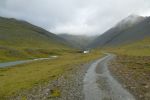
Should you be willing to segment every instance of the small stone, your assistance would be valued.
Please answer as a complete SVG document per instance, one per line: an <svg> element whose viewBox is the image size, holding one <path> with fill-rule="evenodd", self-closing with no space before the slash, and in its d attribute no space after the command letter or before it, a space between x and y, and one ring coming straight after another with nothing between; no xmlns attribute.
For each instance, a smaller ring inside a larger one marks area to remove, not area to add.
<svg viewBox="0 0 150 100"><path fill-rule="evenodd" d="M149 88L149 85L147 85L143 86L147 89Z"/></svg>
<svg viewBox="0 0 150 100"><path fill-rule="evenodd" d="M139 95L140 98L143 98L143 95Z"/></svg>

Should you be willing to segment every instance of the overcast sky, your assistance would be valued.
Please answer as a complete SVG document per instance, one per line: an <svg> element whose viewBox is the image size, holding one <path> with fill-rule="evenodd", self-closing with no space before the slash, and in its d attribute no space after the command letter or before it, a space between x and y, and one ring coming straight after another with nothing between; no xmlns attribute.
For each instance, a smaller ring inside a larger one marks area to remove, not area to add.
<svg viewBox="0 0 150 100"><path fill-rule="evenodd" d="M131 14L137 14L141 15L148 16L150 15L150 0L0 0L0 16L14 18L25 20L31 23L39 26L45 28L45 29L55 33L60 33L81 34L92 35L95 34L100 34L107 30L117 23L117 22Z"/></svg>

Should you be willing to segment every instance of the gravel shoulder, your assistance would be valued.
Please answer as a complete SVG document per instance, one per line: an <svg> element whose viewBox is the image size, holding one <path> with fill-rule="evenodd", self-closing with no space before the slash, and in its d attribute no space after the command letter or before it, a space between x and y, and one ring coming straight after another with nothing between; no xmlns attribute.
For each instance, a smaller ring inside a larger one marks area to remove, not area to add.
<svg viewBox="0 0 150 100"><path fill-rule="evenodd" d="M87 70L89 67L90 63L86 64L82 64L74 66L74 68L67 71L57 79L54 80L54 81L47 83L44 85L40 85L34 88L30 91L25 91L18 96L16 97L11 97L11 99L9 100L84 100L83 87L83 79Z"/></svg>

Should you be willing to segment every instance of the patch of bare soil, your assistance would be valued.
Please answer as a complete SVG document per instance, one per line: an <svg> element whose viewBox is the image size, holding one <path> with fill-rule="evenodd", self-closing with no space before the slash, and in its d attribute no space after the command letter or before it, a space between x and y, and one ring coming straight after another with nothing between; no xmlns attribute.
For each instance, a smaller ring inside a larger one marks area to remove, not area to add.
<svg viewBox="0 0 150 100"><path fill-rule="evenodd" d="M148 56L140 57L142 56L127 56L119 55L111 62L109 68L111 72L114 76L115 77L122 83L124 84L122 85L134 94L137 99L138 100L150 100L150 57Z"/></svg>

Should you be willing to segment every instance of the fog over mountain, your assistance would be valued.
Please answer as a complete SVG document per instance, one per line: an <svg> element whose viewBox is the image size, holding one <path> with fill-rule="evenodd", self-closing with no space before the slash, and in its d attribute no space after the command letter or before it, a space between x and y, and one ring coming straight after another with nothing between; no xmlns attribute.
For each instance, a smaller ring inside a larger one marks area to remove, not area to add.
<svg viewBox="0 0 150 100"><path fill-rule="evenodd" d="M67 41L69 41L67 42L73 46L73 47L81 49L86 49L89 44L93 42L91 41L94 41L95 40L97 36L92 36L78 35L73 35L67 34L63 33L65 34L59 34L59 36Z"/></svg>
<svg viewBox="0 0 150 100"><path fill-rule="evenodd" d="M135 15L131 15L133 16L129 16L121 21L117 24L111 28L107 31L105 32L94 40L89 46L90 48L101 47L113 47L122 45L127 44L129 44L133 42L138 41L143 39L148 38L150 37L150 27L149 29L150 23L149 24L150 20L150 17L143 17Z"/></svg>
<svg viewBox="0 0 150 100"><path fill-rule="evenodd" d="M96 34L100 34L104 32L113 26L118 22L124 18L132 14L137 14L141 15L148 16L150 15L150 1L148 0L29 0L31 1L25 0L0 0L0 16L12 18L16 18L18 19L25 20L31 23L39 26L49 31L56 33L68 33L77 35L82 34L91 35Z"/></svg>

